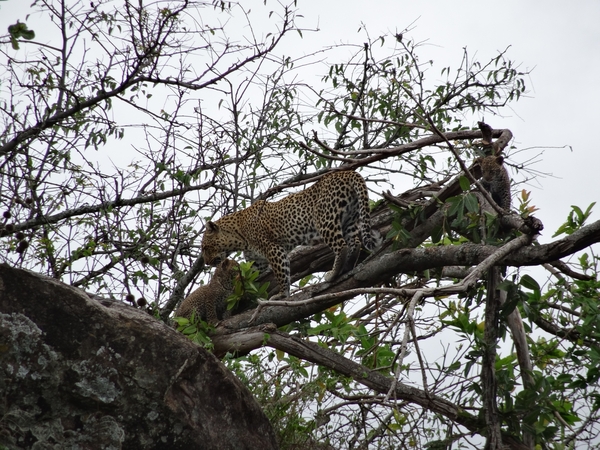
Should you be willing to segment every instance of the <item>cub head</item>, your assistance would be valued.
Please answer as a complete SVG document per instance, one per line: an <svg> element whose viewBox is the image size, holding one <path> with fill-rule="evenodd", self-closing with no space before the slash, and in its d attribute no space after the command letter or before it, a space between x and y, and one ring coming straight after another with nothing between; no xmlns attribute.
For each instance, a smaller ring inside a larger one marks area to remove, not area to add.
<svg viewBox="0 0 600 450"><path fill-rule="evenodd" d="M478 158L477 161L481 165L482 175L483 179L487 181L492 181L494 178L502 168L504 159L502 155L495 156L487 156L484 158Z"/></svg>
<svg viewBox="0 0 600 450"><path fill-rule="evenodd" d="M240 272L239 265L235 260L225 259L218 265L214 273L213 278L218 278L221 285L230 287L232 288L236 279L240 276Z"/></svg>

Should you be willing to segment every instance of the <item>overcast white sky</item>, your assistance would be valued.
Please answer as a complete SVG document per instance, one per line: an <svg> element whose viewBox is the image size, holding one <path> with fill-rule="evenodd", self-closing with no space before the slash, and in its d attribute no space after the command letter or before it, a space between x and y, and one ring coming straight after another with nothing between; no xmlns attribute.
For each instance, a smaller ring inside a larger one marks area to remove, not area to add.
<svg viewBox="0 0 600 450"><path fill-rule="evenodd" d="M361 23L366 25L372 38L385 33L400 31L413 24L408 37L426 44L419 49L420 60L431 59L435 62L434 74L449 64L455 69L460 63L464 46L482 62L510 46L508 57L521 65L521 69L533 69L528 84L529 96L513 105L513 111L506 110L503 117L485 117L486 121L496 128L510 128L515 136L513 144L522 149L537 147L545 151L534 169L554 176L539 179L539 183L527 186L533 193L533 203L541 209L536 215L544 222L546 229L540 240L545 243L566 217L573 203L585 209L589 203L598 199L600 148L593 138L599 122L600 88L600 0L558 1L506 1L389 0L328 0L324 1L298 0L298 10L305 17L298 23L307 28L321 28L319 33L306 33L302 42L304 53L311 53L325 45L343 42L361 43L365 36L356 33ZM24 22L31 2L19 0L0 1L0 29L4 33L7 27L18 19ZM599 218L599 204L591 220ZM526 155L533 156L536 151L530 150Z"/></svg>

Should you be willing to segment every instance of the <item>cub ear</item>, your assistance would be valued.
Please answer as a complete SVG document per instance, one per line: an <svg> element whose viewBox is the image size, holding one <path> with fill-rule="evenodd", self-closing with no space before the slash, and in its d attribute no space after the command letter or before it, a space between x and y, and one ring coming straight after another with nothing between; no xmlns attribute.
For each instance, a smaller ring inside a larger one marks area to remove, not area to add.
<svg viewBox="0 0 600 450"><path fill-rule="evenodd" d="M502 165L504 161L504 160L503 156L500 156L500 155L496 157L496 162L500 165Z"/></svg>
<svg viewBox="0 0 600 450"><path fill-rule="evenodd" d="M219 228L218 225L211 221L208 221L206 225L206 231L209 232L214 233L218 232Z"/></svg>

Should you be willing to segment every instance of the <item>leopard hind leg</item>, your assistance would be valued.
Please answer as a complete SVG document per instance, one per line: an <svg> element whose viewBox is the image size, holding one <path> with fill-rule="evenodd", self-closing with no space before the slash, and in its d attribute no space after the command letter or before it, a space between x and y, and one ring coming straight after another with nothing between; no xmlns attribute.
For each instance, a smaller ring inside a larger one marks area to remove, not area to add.
<svg viewBox="0 0 600 450"><path fill-rule="evenodd" d="M360 254L361 248L360 230L358 224L359 220L359 216L357 208L357 202L355 199L349 206L347 210L343 212L341 223L344 240L349 248L343 270L345 272L353 270L356 266Z"/></svg>
<svg viewBox="0 0 600 450"><path fill-rule="evenodd" d="M343 273L353 268L360 251L360 243L356 229L354 233L349 229L350 233L346 233L341 226L343 222L341 219L336 227L331 226L334 231L327 233L323 233L323 239L335 254L335 257L332 270L325 275L325 280L330 281L338 277Z"/></svg>
<svg viewBox="0 0 600 450"><path fill-rule="evenodd" d="M349 256L353 256L356 251L352 243L354 241L345 239L350 236L345 230L352 230L352 224L356 219L352 213L348 214L350 192L342 186L338 191L331 192L326 196L322 196L318 201L314 211L315 225L317 232L333 252L335 257L332 269L325 276L325 281L331 281L340 276L347 268Z"/></svg>
<svg viewBox="0 0 600 450"><path fill-rule="evenodd" d="M331 281L335 279L342 274L345 268L348 259L349 247L345 245L338 251L340 252L335 252L335 258L332 270L326 273L325 277L325 281Z"/></svg>

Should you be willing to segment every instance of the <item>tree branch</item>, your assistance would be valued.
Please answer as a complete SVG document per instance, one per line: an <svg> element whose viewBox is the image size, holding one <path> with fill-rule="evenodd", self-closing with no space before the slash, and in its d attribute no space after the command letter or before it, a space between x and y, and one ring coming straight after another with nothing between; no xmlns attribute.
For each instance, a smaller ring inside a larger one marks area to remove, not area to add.
<svg viewBox="0 0 600 450"><path fill-rule="evenodd" d="M393 388L392 398L407 401L420 406L425 409L448 418L475 433L479 433L486 427L482 420L468 413L461 407L441 397L407 385L401 382L394 383L393 379L352 361L331 350L322 347L317 344L276 330L276 325L272 324L246 330L233 341L227 341L215 342L215 352L221 352L226 349L230 349L233 343L246 347L264 344L302 359L332 369L381 394L385 394ZM506 435L505 440L511 449L524 450L523 446L516 438Z"/></svg>
<svg viewBox="0 0 600 450"><path fill-rule="evenodd" d="M30 229L40 225L57 223L62 220L81 215L94 213L105 210L117 207L129 206L161 200L184 194L188 192L207 189L215 186L212 181L200 185L188 186L183 188L126 199L119 199L103 202L96 205L83 206L76 208L66 210L60 213L46 216L42 215L18 224L14 224L11 232L5 229L0 229L0 237L6 236L15 232Z"/></svg>

